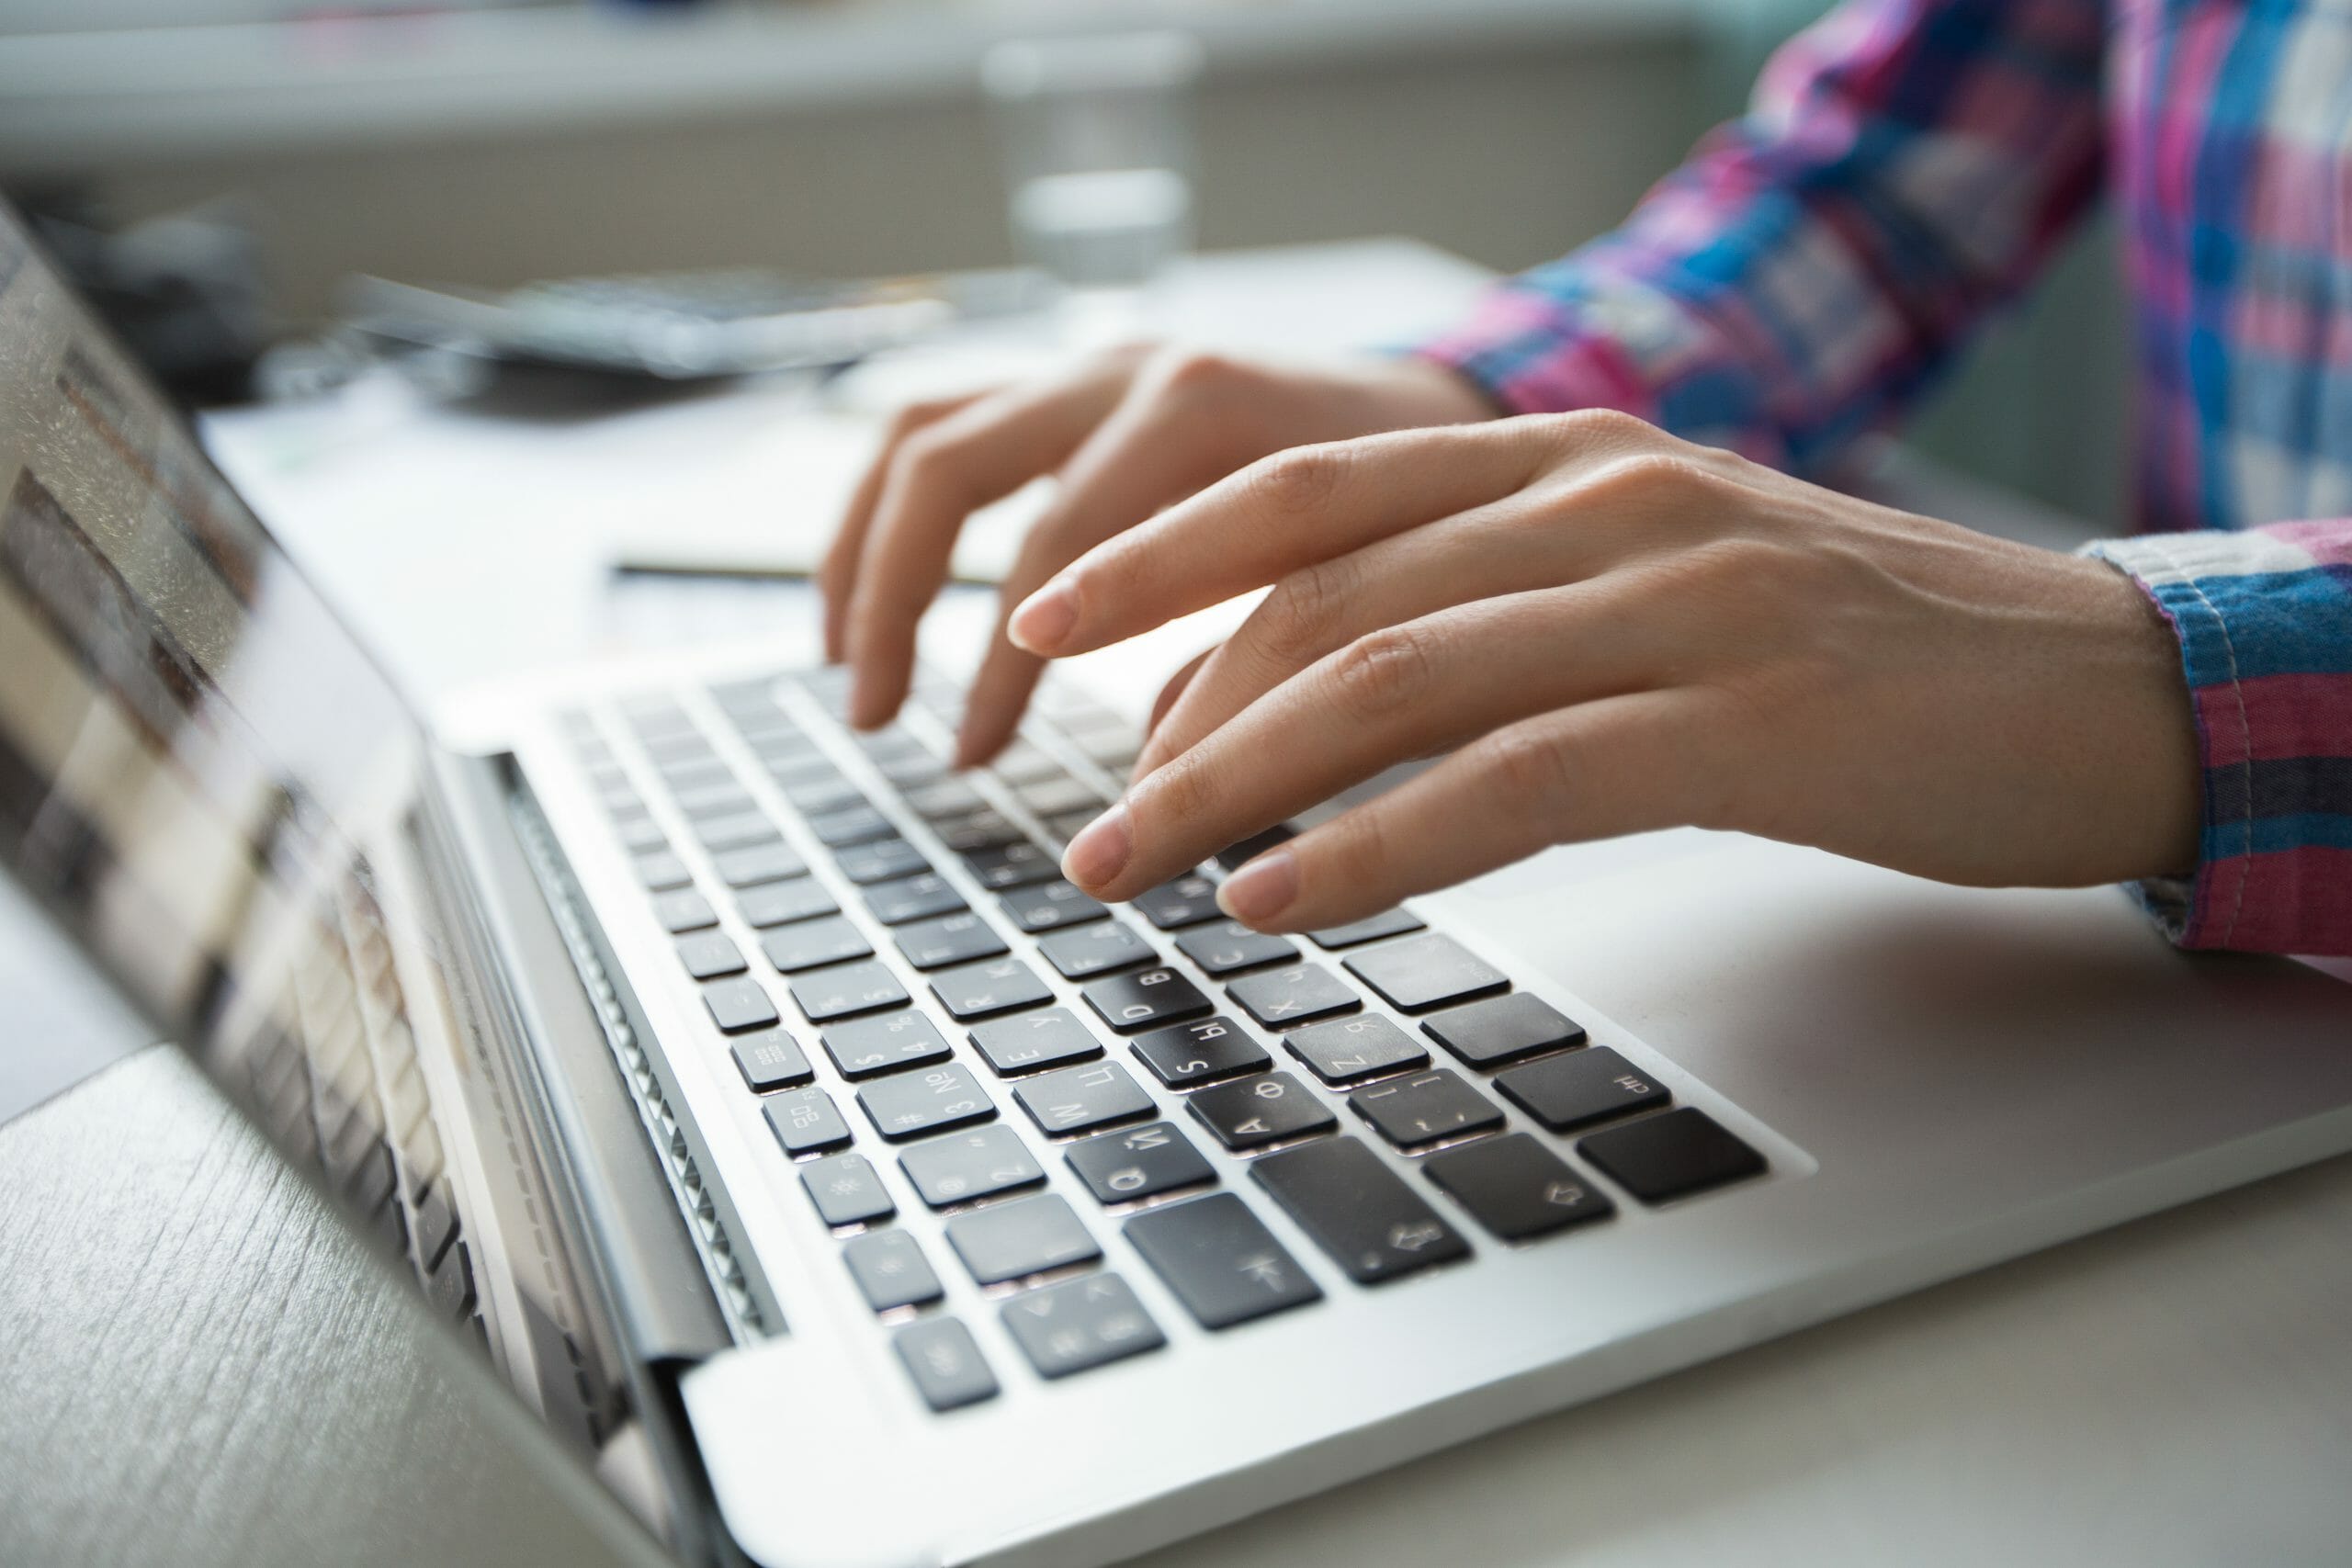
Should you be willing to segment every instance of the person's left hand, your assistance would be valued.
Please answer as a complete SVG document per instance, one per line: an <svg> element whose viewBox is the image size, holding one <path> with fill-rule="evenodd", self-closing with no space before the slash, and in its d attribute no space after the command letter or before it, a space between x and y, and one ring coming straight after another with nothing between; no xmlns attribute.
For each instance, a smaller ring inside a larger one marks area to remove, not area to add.
<svg viewBox="0 0 2352 1568"><path fill-rule="evenodd" d="M1453 751L1409 781L1260 856L1223 885L1226 911L1261 929L1334 926L1563 842L1685 824L1747 830L1960 884L2075 886L2185 871L2197 861L2200 775L2188 698L2175 637L2133 583L2108 564L2022 546L1832 492L1612 413L1570 413L1378 435L1280 453L1094 548L1021 604L1010 623L1014 641L1047 657L1087 652L1256 587L1273 592L1192 676L1153 732L1125 797L1068 847L1065 874L1098 897L1125 899L1400 761Z"/></svg>

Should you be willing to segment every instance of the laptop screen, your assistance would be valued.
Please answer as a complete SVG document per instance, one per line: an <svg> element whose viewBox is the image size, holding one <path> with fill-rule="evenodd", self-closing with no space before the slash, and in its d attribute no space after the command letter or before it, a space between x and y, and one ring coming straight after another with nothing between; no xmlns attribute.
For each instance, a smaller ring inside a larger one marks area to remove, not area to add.
<svg viewBox="0 0 2352 1568"><path fill-rule="evenodd" d="M382 919L361 850L406 812L417 781L422 734L401 696L215 471L146 378L85 312L10 213L0 208L0 859L162 1025L203 1055L277 1031L298 1032L288 982L324 943L349 948L354 918L374 926Z"/></svg>

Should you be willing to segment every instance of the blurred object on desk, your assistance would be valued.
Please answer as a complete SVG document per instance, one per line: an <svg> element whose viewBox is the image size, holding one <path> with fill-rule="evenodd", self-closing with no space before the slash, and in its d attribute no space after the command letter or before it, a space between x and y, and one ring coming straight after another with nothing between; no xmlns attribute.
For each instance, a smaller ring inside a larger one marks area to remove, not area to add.
<svg viewBox="0 0 2352 1568"><path fill-rule="evenodd" d="M1163 30L1026 39L999 43L984 56L980 72L1003 158L1010 224L1016 252L1070 288L1061 323L1065 337L1080 343L1113 339L1133 331L1142 313L1136 295L1192 248L1194 233L1193 96L1206 59L1202 43L1186 33Z"/></svg>

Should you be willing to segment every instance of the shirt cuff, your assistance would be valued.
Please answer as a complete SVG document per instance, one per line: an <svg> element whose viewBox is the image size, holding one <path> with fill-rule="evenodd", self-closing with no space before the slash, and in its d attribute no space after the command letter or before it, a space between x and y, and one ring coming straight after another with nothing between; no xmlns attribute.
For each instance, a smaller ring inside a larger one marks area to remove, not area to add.
<svg viewBox="0 0 2352 1568"><path fill-rule="evenodd" d="M2199 863L2191 874L2142 881L2131 890L2179 946L2321 954L2352 952L2352 584L2335 558L2352 536L2345 525L2286 525L2240 533L2164 534L2092 543L2082 551L2128 573L2164 616L2179 641L2202 765L2202 818Z"/></svg>

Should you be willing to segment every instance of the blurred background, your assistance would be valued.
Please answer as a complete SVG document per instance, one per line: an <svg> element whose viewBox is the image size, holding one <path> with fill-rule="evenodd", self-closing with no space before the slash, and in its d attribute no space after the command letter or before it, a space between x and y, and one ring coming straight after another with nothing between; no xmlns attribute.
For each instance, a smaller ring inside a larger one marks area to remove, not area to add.
<svg viewBox="0 0 2352 1568"><path fill-rule="evenodd" d="M51 242L125 314L149 320L141 346L191 398L220 401L248 389L236 348L314 329L352 275L505 288L547 277L753 267L813 278L850 278L1034 262L1059 206L1051 182L1020 200L1022 119L1076 67L1049 51L1057 42L1146 29L1182 47L1138 68L1180 78L1186 102L1179 229L1204 251L1388 234L1415 237L1498 269L1553 257L1609 225L1714 121L1736 111L1764 53L1825 7L1818 0L0 0L0 189L51 219ZM2070 250L2051 287L1982 344L1918 430L1920 444L1956 466L2100 521L2118 516L2123 334L2111 247L2098 231ZM1165 188L1130 185L1098 196L1149 219L1168 218Z"/></svg>

